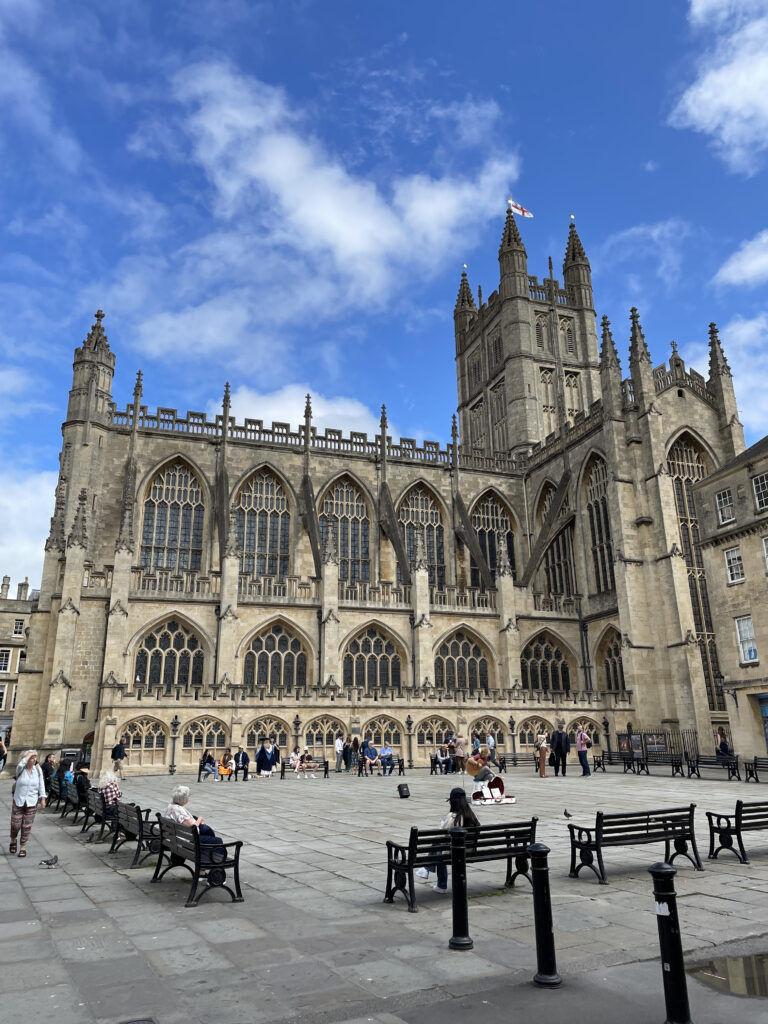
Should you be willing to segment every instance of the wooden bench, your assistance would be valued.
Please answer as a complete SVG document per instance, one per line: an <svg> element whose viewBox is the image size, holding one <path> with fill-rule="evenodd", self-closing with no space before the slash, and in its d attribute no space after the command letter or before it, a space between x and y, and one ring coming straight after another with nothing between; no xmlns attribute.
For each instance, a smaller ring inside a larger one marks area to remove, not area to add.
<svg viewBox="0 0 768 1024"><path fill-rule="evenodd" d="M87 833L97 825L101 826L95 842L103 841L105 830L109 836L115 825L117 814L117 808L115 804L107 806L102 792L95 787L91 787L88 792L81 834ZM90 836L88 841L92 841L94 837Z"/></svg>
<svg viewBox="0 0 768 1024"><path fill-rule="evenodd" d="M746 783L753 779L756 783L760 783L759 775L759 771L768 772L768 757L757 757L750 760L743 760L743 766L745 775L744 780Z"/></svg>
<svg viewBox="0 0 768 1024"><path fill-rule="evenodd" d="M426 830L413 826L406 846L387 840L387 880L384 902L393 903L395 895L399 890L405 896L409 912L417 912L414 873L415 869L434 867L440 863L451 866L450 831L442 829ZM468 828L466 840L466 863L507 860L505 887L512 887L517 876L522 874L531 882L529 870L529 847L535 840L537 818L495 825L484 825Z"/></svg>
<svg viewBox="0 0 768 1024"><path fill-rule="evenodd" d="M647 766L656 765L666 766L670 768L672 778L679 774L682 779L684 777L683 760L683 755L666 752L657 752L651 751L647 753L645 760Z"/></svg>
<svg viewBox="0 0 768 1024"><path fill-rule="evenodd" d="M687 773L688 779L695 775L701 779L700 769L721 770L727 771L729 782L733 779L741 780L738 762L739 758L735 755L705 755L699 754L692 756L686 753Z"/></svg>
<svg viewBox="0 0 768 1024"><path fill-rule="evenodd" d="M84 797L81 797L76 787L76 783L73 781L66 784L66 790L64 798L64 805L60 815L60 820L65 820L68 814L74 812L71 824L77 824L80 813L85 812L87 804L87 792Z"/></svg>
<svg viewBox="0 0 768 1024"><path fill-rule="evenodd" d="M51 810L58 812L64 797L61 791L61 783L57 778L51 777L49 784L47 798L47 807ZM54 809L54 800L56 805Z"/></svg>
<svg viewBox="0 0 768 1024"><path fill-rule="evenodd" d="M323 778L329 778L329 763L328 759L318 758L313 758L318 767L314 771L316 774L321 772ZM295 774L290 764L290 758L282 758L280 768L280 779L285 779L286 773L291 774Z"/></svg>
<svg viewBox="0 0 768 1024"><path fill-rule="evenodd" d="M160 847L157 864L151 882L158 882L173 868L182 867L190 872L193 881L184 906L193 908L207 892L213 889L223 889L229 894L233 902L243 902L239 876L239 859L243 841L217 845L202 844L197 826L180 824L164 816L158 812L156 816L160 833ZM227 885L227 868L232 870L234 890ZM204 888L198 893L200 882L205 882Z"/></svg>
<svg viewBox="0 0 768 1024"><path fill-rule="evenodd" d="M392 762L392 771L385 774L396 774L399 776L404 776L406 763L404 758L397 755L393 755ZM361 758L358 763L357 772L358 777L362 777L368 774L365 765L364 758ZM383 768L377 768L378 774L383 774ZM369 774L373 775L373 771Z"/></svg>
<svg viewBox="0 0 768 1024"><path fill-rule="evenodd" d="M671 864L677 855L682 854L690 860L696 870L703 870L696 845L694 830L694 810L696 805L692 803L688 806L647 811L608 814L598 811L594 828L569 824L571 851L570 877L577 877L582 867L589 867L596 875L601 884L608 884L601 851L607 847L650 844L664 842L665 846L664 860ZM577 868L576 859L578 852L580 862ZM598 868L593 865L596 855ZM692 854L687 851L690 842ZM675 852L671 854L673 844Z"/></svg>
<svg viewBox="0 0 768 1024"><path fill-rule="evenodd" d="M137 868L150 856L160 851L160 837L159 828L156 822L149 821L150 808L142 808L138 805L117 801L117 818L109 854L114 854L127 842L135 842L136 846L130 869Z"/></svg>
<svg viewBox="0 0 768 1024"><path fill-rule="evenodd" d="M593 754L592 757L593 764L592 769L593 772L601 771L606 773L605 762L607 752L600 754Z"/></svg>
<svg viewBox="0 0 768 1024"><path fill-rule="evenodd" d="M709 859L716 859L721 850L728 850L734 853L743 865L749 863L742 837L743 832L768 830L768 802L746 802L737 800L734 814L722 814L714 812L706 812L709 824L710 840ZM734 837L738 845L738 851L733 848Z"/></svg>
<svg viewBox="0 0 768 1024"><path fill-rule="evenodd" d="M638 775L643 774L650 775L648 764L644 755L632 752L633 753L622 753L623 773L633 773Z"/></svg>

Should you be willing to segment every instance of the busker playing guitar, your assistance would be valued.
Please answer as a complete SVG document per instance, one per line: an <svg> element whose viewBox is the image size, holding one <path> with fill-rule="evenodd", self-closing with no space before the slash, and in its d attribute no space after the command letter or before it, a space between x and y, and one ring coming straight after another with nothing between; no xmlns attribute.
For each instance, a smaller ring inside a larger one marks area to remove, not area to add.
<svg viewBox="0 0 768 1024"><path fill-rule="evenodd" d="M503 781L500 776L496 776L487 765L491 755L490 747L482 746L466 762L467 773L474 779L475 789L472 795L472 803L516 803L516 798L512 795L505 795Z"/></svg>
<svg viewBox="0 0 768 1024"><path fill-rule="evenodd" d="M483 744L478 750L467 759L466 766L467 773L474 778L476 783L486 783L491 781L495 777L488 765L490 758L490 749Z"/></svg>

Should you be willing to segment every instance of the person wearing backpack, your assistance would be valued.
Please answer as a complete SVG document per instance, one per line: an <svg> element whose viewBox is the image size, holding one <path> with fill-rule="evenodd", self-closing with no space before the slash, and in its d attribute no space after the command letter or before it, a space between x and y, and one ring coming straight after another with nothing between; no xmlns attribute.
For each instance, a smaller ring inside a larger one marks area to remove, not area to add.
<svg viewBox="0 0 768 1024"><path fill-rule="evenodd" d="M36 750L28 750L19 762L16 769L16 778L13 788L11 811L9 854L17 854L17 837L19 837L18 858L26 857L26 847L38 805L45 809L46 795L43 773L38 763L38 755Z"/></svg>
<svg viewBox="0 0 768 1024"><path fill-rule="evenodd" d="M111 756L113 764L113 770L122 780L126 779L123 770L123 765L128 759L128 755L126 751L125 744L127 737L124 736L112 749Z"/></svg>

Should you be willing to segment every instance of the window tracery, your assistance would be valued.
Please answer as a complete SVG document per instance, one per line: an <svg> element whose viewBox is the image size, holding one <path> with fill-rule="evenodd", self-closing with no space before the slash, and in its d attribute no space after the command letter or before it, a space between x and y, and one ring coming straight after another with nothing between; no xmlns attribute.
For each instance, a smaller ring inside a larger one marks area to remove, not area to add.
<svg viewBox="0 0 768 1024"><path fill-rule="evenodd" d="M289 729L288 724L276 717L270 716L262 716L251 723L245 732L247 747L256 749L261 743L262 739L274 736L278 747L284 752L288 751L289 735Z"/></svg>
<svg viewBox="0 0 768 1024"><path fill-rule="evenodd" d="M621 639L617 630L611 630L601 642L601 652L598 658L598 664L602 663L604 685L607 691L617 692L625 690L625 685L621 649Z"/></svg>
<svg viewBox="0 0 768 1024"><path fill-rule="evenodd" d="M204 717L190 722L184 729L182 733L182 761L186 764L194 764L200 757L205 748L210 749L216 756L220 756L228 743L226 730L222 722L208 717Z"/></svg>
<svg viewBox="0 0 768 1024"><path fill-rule="evenodd" d="M473 451L480 454L484 452L486 445L486 430L484 400L480 399L469 411L470 427L470 438Z"/></svg>
<svg viewBox="0 0 768 1024"><path fill-rule="evenodd" d="M578 372L566 371L564 375L566 415L571 423L574 421L576 414L582 411L582 405L579 376Z"/></svg>
<svg viewBox="0 0 768 1024"><path fill-rule="evenodd" d="M529 641L521 654L521 685L524 690L537 691L556 691L569 693L571 688L571 671L566 654L558 641L546 631Z"/></svg>
<svg viewBox="0 0 768 1024"><path fill-rule="evenodd" d="M587 718L581 718L573 721L566 729L571 744L575 747L576 742L576 738L579 732L583 730L588 736L595 748L601 746L601 734L600 729L596 722Z"/></svg>
<svg viewBox="0 0 768 1024"><path fill-rule="evenodd" d="M346 647L343 659L343 686L348 687L360 687L365 689L367 696L389 691L393 694L399 694L401 687L401 655L393 641L376 627L369 626L355 636Z"/></svg>
<svg viewBox="0 0 768 1024"><path fill-rule="evenodd" d="M509 447L507 426L505 384L503 378L492 388L490 397L494 452L506 452Z"/></svg>
<svg viewBox="0 0 768 1024"><path fill-rule="evenodd" d="M444 718L437 716L429 716L416 726L416 740L418 753L423 760L435 752L435 748L445 744L447 736L451 732L455 733L455 728Z"/></svg>
<svg viewBox="0 0 768 1024"><path fill-rule="evenodd" d="M146 634L138 647L135 658L134 683L148 694L160 688L168 695L178 686L187 694L191 688L203 686L205 657L198 637L190 628L178 620L171 618Z"/></svg>
<svg viewBox="0 0 768 1024"><path fill-rule="evenodd" d="M401 503L399 511L399 521L409 563L415 559L415 540L417 531L423 531L430 584L440 590L444 590L446 574L444 547L444 530L439 506L431 493L421 486L416 486L410 490ZM402 582L400 571L398 566L398 580Z"/></svg>
<svg viewBox="0 0 768 1024"><path fill-rule="evenodd" d="M252 475L242 486L235 503L235 515L237 542L240 555L240 572L249 576L273 576L280 580L289 572L290 538L290 515L286 493L281 484L272 473L265 469Z"/></svg>
<svg viewBox="0 0 768 1024"><path fill-rule="evenodd" d="M513 575L516 576L514 538L510 514L492 493L487 493L474 507L471 520L480 547L494 581L498 564L499 550L505 545ZM473 556L471 556L471 587L483 587L482 576Z"/></svg>
<svg viewBox="0 0 768 1024"><path fill-rule="evenodd" d="M180 572L188 570L200 571L202 558L204 515L203 491L198 478L182 460L178 459L162 468L154 477L148 489L144 504L140 557L141 564L145 569L164 568L175 569Z"/></svg>
<svg viewBox="0 0 768 1024"><path fill-rule="evenodd" d="M159 721L149 718L139 718L128 723L116 732L118 737L127 737L126 748L129 752L131 765L135 767L162 765L166 763L166 750L167 735L166 728Z"/></svg>
<svg viewBox="0 0 768 1024"><path fill-rule="evenodd" d="M369 721L361 731L362 738L369 739L378 750L384 744L391 746L394 754L399 756L401 752L402 736L401 727L395 720L388 716L380 716Z"/></svg>
<svg viewBox="0 0 768 1024"><path fill-rule="evenodd" d="M469 739L474 734L479 735L481 741L484 745L487 734L491 734L496 744L496 753L505 748L505 728L501 721L495 718L486 716L476 719L471 725L469 731Z"/></svg>
<svg viewBox="0 0 768 1024"><path fill-rule="evenodd" d="M556 396L554 369L543 367L539 369L540 389L540 395L544 433L545 437L557 429Z"/></svg>
<svg viewBox="0 0 768 1024"><path fill-rule="evenodd" d="M521 723L518 729L518 742L521 747L533 747L536 741L536 737L542 732L546 733L549 738L554 730L550 723L540 718L528 718Z"/></svg>
<svg viewBox="0 0 768 1024"><path fill-rule="evenodd" d="M463 630L458 630L441 643L436 654L434 665L436 687L451 692L457 689L466 691L471 695L481 692L487 693L489 688L489 667L488 660L479 644Z"/></svg>
<svg viewBox="0 0 768 1024"><path fill-rule="evenodd" d="M319 519L321 544L324 549L329 528L333 533L339 564L339 579L350 583L369 582L371 577L370 560L370 523L367 506L361 492L348 477L335 482L326 494Z"/></svg>
<svg viewBox="0 0 768 1024"><path fill-rule="evenodd" d="M586 480L587 511L590 529L592 556L596 593L615 590L615 580L610 521L608 509L607 492L608 476L607 465L603 459L595 458L588 470Z"/></svg>
<svg viewBox="0 0 768 1024"><path fill-rule="evenodd" d="M251 696L262 690L268 695L277 695L281 690L288 694L307 689L307 652L301 639L281 623L273 623L256 634L250 642L245 656L243 681Z"/></svg>
<svg viewBox="0 0 768 1024"><path fill-rule="evenodd" d="M323 757L330 760L335 758L334 744L338 734L346 735L346 731L338 719L330 716L323 716L314 720L307 725L305 733L305 744L316 757Z"/></svg>

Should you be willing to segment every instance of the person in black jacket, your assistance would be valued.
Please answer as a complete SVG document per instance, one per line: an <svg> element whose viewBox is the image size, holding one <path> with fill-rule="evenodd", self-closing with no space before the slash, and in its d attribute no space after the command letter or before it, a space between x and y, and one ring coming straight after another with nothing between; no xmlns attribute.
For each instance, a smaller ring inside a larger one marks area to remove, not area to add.
<svg viewBox="0 0 768 1024"><path fill-rule="evenodd" d="M80 806L85 806L87 799L87 793L90 788L89 771L89 766L82 761L76 768L74 776L74 782L77 790L78 798L78 802Z"/></svg>
<svg viewBox="0 0 768 1024"><path fill-rule="evenodd" d="M234 756L235 768L234 775L237 782L238 774L241 770L243 774L243 782L248 780L249 767L250 759L248 754L241 745L239 746Z"/></svg>
<svg viewBox="0 0 768 1024"><path fill-rule="evenodd" d="M554 758L554 765L555 775L557 776L561 767L564 778L566 774L566 762L567 756L570 751L570 743L568 735L564 730L564 725L561 723L558 727L557 731L553 732L551 739L551 753Z"/></svg>
<svg viewBox="0 0 768 1024"><path fill-rule="evenodd" d="M50 783L56 770L56 766L55 755L51 753L45 759L41 767L46 791L47 795L50 791Z"/></svg>

